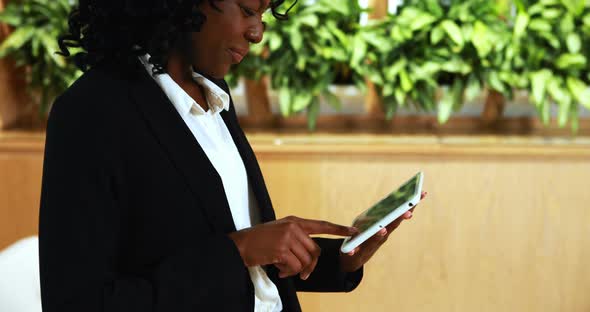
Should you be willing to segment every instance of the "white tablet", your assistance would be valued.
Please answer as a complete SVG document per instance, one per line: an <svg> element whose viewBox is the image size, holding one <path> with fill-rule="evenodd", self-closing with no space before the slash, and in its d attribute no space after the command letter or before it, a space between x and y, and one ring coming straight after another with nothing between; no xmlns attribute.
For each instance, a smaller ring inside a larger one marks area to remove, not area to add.
<svg viewBox="0 0 590 312"><path fill-rule="evenodd" d="M424 174L420 172L413 177L397 189L370 208L365 211L353 220L353 226L359 230L359 234L345 239L341 247L341 252L346 253L351 252L355 248L374 235L382 228L388 225L416 205L420 201Z"/></svg>

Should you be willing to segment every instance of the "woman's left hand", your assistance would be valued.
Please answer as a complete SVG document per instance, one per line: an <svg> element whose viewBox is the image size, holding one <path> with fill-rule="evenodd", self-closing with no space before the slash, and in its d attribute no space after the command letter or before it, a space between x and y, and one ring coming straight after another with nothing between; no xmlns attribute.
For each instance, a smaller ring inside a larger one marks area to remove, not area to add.
<svg viewBox="0 0 590 312"><path fill-rule="evenodd" d="M366 241L349 253L345 254L340 254L341 269L345 272L354 272L363 266L385 242L390 234L400 225L402 221L412 218L414 207L405 213L390 224L378 232ZM425 198L428 192L422 192L421 199Z"/></svg>

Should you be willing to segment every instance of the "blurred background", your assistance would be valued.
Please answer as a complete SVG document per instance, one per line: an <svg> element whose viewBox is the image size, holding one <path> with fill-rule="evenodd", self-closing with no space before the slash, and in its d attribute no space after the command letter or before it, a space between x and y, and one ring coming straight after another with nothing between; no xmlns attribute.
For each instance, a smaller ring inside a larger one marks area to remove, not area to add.
<svg viewBox="0 0 590 312"><path fill-rule="evenodd" d="M584 0L421 0L300 0L286 22L276 21L267 13L267 30L262 42L252 47L252 53L227 77L239 117L260 163L278 217L293 215L350 224L354 217L419 171L424 171L427 198L419 205L412 220L403 223L366 267L364 281L350 294L299 293L305 311L590 311L590 203L590 1ZM69 61L54 53L58 49L55 37L67 31L67 14L77 2L66 0L0 0L0 312L40 311L36 243L45 126L52 101L81 74Z"/></svg>

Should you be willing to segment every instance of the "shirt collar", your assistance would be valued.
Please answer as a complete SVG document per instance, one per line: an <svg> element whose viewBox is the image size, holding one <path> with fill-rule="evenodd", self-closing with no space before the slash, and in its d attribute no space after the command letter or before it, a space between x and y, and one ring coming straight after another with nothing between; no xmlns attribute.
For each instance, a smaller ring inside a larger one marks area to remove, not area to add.
<svg viewBox="0 0 590 312"><path fill-rule="evenodd" d="M162 89L180 114L185 115L190 113L194 115L202 115L207 114L199 104L190 96L166 73L154 75L152 73L153 65L148 62L149 54L138 57L150 75ZM193 80L203 87L205 91L205 97L211 113L215 114L223 110L229 110L229 105L230 99L228 94L218 86L207 78L191 69Z"/></svg>

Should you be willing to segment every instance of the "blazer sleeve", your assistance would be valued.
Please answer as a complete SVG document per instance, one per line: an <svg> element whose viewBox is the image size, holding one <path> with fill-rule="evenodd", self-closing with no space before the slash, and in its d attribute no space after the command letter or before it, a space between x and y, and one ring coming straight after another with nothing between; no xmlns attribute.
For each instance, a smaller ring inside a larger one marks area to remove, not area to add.
<svg viewBox="0 0 590 312"><path fill-rule="evenodd" d="M340 270L340 253L339 249L343 240L339 239L314 238L314 241L321 247L321 254L315 269L310 275L307 280L302 280L297 277L293 278L297 291L318 292L349 292L355 289L361 282L363 275L363 267L356 271L348 273Z"/></svg>
<svg viewBox="0 0 590 312"><path fill-rule="evenodd" d="M202 237L195 244L159 260L147 269L148 273L137 276L122 273L118 265L118 251L122 245L121 229L125 226L115 184L116 176L109 160L113 141L100 125L106 123L100 115L93 117L86 107L91 105L60 97L53 106L48 123L43 171L39 229L39 248L42 303L44 312L65 312L132 311L153 312L211 311L212 307L228 311L242 311L250 305L248 291L249 276L236 247L226 235Z"/></svg>

